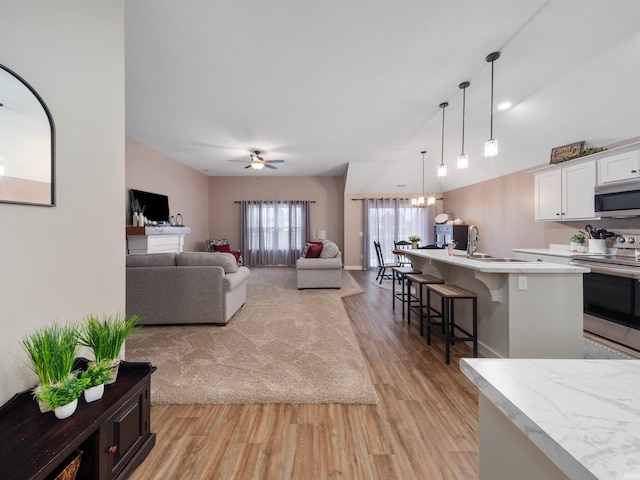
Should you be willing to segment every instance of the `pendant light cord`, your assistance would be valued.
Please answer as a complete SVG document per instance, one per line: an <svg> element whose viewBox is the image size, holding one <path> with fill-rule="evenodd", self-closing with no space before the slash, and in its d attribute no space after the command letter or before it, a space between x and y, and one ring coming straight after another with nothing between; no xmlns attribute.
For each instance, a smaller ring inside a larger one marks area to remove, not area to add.
<svg viewBox="0 0 640 480"><path fill-rule="evenodd" d="M493 114L494 92L494 62L492 59L491 64L491 104L490 125L490 138L493 139Z"/></svg>
<svg viewBox="0 0 640 480"><path fill-rule="evenodd" d="M441 151L441 164L439 165L444 165L444 136L445 114L445 109L448 105L448 102L444 102L439 105L442 109L442 130Z"/></svg>

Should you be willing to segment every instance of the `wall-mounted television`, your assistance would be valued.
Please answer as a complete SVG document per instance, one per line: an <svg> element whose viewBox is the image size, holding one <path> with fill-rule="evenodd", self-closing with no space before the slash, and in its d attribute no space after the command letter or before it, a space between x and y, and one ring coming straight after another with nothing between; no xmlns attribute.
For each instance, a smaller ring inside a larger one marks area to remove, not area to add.
<svg viewBox="0 0 640 480"><path fill-rule="evenodd" d="M144 207L143 214L150 222L168 222L170 217L168 196L164 195L132 189L130 189L130 200L132 205L137 201L141 207Z"/></svg>

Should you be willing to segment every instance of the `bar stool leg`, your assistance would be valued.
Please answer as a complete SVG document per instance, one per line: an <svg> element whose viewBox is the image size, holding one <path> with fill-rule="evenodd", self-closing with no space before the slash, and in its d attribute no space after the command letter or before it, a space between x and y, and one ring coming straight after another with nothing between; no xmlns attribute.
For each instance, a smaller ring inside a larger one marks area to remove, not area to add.
<svg viewBox="0 0 640 480"><path fill-rule="evenodd" d="M427 298L427 345L431 345L431 291L428 287L427 290L427 294L426 292Z"/></svg>
<svg viewBox="0 0 640 480"><path fill-rule="evenodd" d="M419 303L420 321L420 336L423 336L423 328L424 306L423 297L424 285L422 284L417 285L420 289L419 299L420 305Z"/></svg>
<svg viewBox="0 0 640 480"><path fill-rule="evenodd" d="M477 323L477 297L472 298L473 304L473 315L472 319L473 325L473 357L477 359L478 353L478 346Z"/></svg>
<svg viewBox="0 0 640 480"><path fill-rule="evenodd" d="M446 364L450 364L450 326L449 328L450 320L450 315L451 299L447 299L444 302L443 323L446 324L445 329L445 356Z"/></svg>

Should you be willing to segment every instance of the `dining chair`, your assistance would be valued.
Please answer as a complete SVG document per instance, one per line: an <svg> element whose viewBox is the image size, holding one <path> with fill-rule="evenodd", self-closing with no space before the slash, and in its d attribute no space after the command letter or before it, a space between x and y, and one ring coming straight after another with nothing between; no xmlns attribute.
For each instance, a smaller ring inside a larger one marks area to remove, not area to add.
<svg viewBox="0 0 640 480"><path fill-rule="evenodd" d="M398 252L403 250L407 250L412 248L411 242L404 240L399 241L394 241L394 252L397 266L410 266L411 264L410 260L403 254Z"/></svg>
<svg viewBox="0 0 640 480"><path fill-rule="evenodd" d="M396 263L385 263L384 258L380 244L380 242L374 241L374 245L376 252L378 263L379 270L375 280L379 280L379 284L381 284L383 279L389 279L393 280L394 277L391 269L396 266ZM387 269L391 270L387 273Z"/></svg>

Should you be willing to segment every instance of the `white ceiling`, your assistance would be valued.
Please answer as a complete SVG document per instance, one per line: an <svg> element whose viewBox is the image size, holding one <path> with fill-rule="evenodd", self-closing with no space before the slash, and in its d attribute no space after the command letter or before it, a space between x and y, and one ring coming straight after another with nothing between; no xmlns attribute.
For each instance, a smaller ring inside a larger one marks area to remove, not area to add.
<svg viewBox="0 0 640 480"><path fill-rule="evenodd" d="M348 169L347 193L422 192L422 150L427 150L425 191L444 191L547 162L552 147L584 140L597 147L640 135L640 0L420 0L210 1L126 0L126 134L199 171L218 176L256 175L267 176L343 175ZM491 68L484 58L494 50L503 53L495 63L495 105L507 99L515 106L494 114L494 137L500 141L500 156L490 159L482 158L482 147L489 134ZM456 172L455 160L461 149L462 93L457 84L467 80L472 83L466 92L465 151L470 155L470 169ZM265 159L285 159L276 170L255 171L231 160L249 159L249 150L261 150ZM441 158L442 112L438 105L445 100L451 105L445 111L444 161L450 174L443 180L434 175Z"/></svg>

